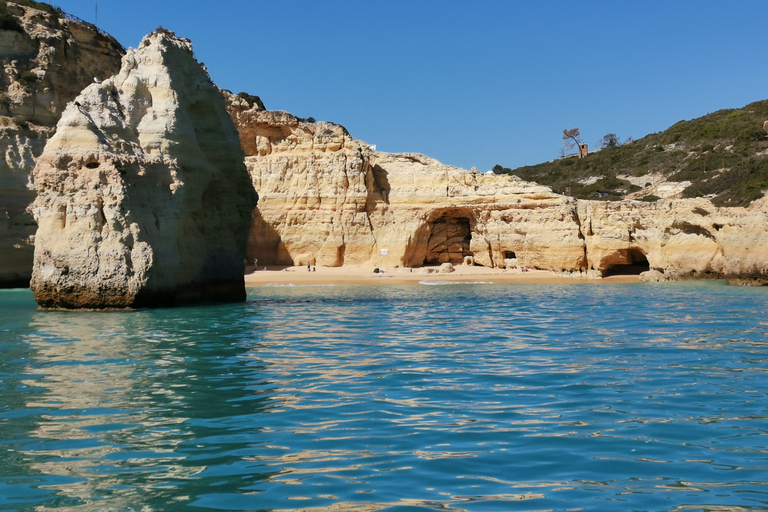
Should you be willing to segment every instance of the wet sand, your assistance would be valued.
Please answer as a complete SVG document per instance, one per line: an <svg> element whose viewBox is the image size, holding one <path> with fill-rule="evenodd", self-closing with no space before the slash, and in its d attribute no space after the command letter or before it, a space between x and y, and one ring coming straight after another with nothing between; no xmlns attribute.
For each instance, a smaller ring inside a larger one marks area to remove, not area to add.
<svg viewBox="0 0 768 512"><path fill-rule="evenodd" d="M306 266L302 267L261 267L257 270L251 266L246 268L245 283L246 287L277 285L402 285L425 283L455 282L468 283L538 283L559 284L582 283L640 283L639 277L635 275L621 275L598 279L590 279L585 277L564 275L546 271L532 270L524 272L519 269L512 270L492 269L484 267L459 265L454 267L455 271L451 273L438 273L438 267L428 267L415 269L399 268L383 268L383 273L374 273L373 268L354 266L332 267L316 267L316 271L308 271ZM434 273L427 273L430 268Z"/></svg>

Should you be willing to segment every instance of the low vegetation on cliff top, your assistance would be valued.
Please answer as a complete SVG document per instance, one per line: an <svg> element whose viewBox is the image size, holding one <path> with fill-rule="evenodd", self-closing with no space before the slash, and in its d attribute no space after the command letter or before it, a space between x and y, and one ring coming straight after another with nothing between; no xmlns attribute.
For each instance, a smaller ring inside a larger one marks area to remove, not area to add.
<svg viewBox="0 0 768 512"><path fill-rule="evenodd" d="M659 198L654 195L660 182L691 182L682 192L682 197L709 197L718 206L744 206L761 197L768 188L768 138L762 124L768 119L768 99L737 109L721 110L693 120L679 122L663 132L652 134L638 140L592 152L584 158L568 157L536 165L511 169L496 165L493 172L516 175L525 180L537 182L552 187L553 191L585 199L618 200L624 198L643 199L651 202Z"/></svg>
<svg viewBox="0 0 768 512"><path fill-rule="evenodd" d="M0 0L0 30L10 30L20 32L24 31L21 25L15 17L8 13L7 8L8 1L4 0ZM34 0L14 0L13 3L24 6L30 7L53 14L59 17L63 15L61 8L52 6L48 3L39 2Z"/></svg>

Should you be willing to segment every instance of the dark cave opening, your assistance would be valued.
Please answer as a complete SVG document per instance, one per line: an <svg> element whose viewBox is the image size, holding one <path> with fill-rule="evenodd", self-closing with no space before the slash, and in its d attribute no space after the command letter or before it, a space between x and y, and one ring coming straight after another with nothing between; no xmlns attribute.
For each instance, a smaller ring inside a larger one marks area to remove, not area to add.
<svg viewBox="0 0 768 512"><path fill-rule="evenodd" d="M438 219L431 223L430 230L430 235L427 242L427 253L424 260L425 264L439 264L447 262L461 264L465 256L471 256L470 248L471 234L470 220L466 217L451 217L447 216Z"/></svg>
<svg viewBox="0 0 768 512"><path fill-rule="evenodd" d="M646 271L650 270L650 265L645 255L641 250L633 248L628 250L627 255L627 259L631 261L631 263L615 265L603 272L603 277L606 277L618 275L638 275Z"/></svg>

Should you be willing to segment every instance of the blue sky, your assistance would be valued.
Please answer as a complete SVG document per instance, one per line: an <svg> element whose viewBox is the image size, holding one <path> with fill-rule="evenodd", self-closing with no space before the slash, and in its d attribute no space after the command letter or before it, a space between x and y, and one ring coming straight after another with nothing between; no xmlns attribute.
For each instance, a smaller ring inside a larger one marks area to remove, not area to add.
<svg viewBox="0 0 768 512"><path fill-rule="evenodd" d="M356 137L389 152L420 152L452 165L484 171L497 164L512 168L558 158L562 145L562 129L579 127L585 141L594 147L606 132L636 138L665 129L680 120L693 118L724 108L737 108L768 97L768 0L659 0L570 2L550 1L359 0L355 1L227 0L51 0L67 12L96 23L127 47L136 47L144 35L161 26L192 40L197 59L206 64L215 83L223 88L260 95L267 108L342 124Z"/></svg>

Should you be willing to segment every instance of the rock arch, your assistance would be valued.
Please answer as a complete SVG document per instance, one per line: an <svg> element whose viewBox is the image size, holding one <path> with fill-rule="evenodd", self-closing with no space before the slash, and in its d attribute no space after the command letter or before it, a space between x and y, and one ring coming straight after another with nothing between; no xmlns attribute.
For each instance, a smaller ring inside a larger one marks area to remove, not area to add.
<svg viewBox="0 0 768 512"><path fill-rule="evenodd" d="M638 275L643 272L650 270L650 265L646 255L640 248L632 247L631 248L618 250L616 255L615 253L612 258L608 259L609 263L602 270L603 277L614 275Z"/></svg>
<svg viewBox="0 0 768 512"><path fill-rule="evenodd" d="M468 208L446 208L433 211L428 214L423 224L419 227L411 238L405 249L403 261L406 266L412 267L449 262L455 264L462 264L466 256L474 256L470 248L472 236L476 223L475 214Z"/></svg>

